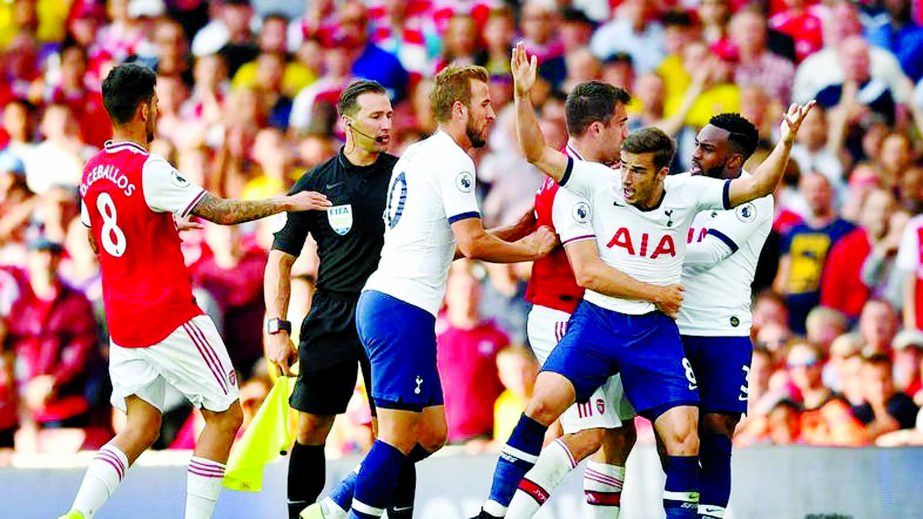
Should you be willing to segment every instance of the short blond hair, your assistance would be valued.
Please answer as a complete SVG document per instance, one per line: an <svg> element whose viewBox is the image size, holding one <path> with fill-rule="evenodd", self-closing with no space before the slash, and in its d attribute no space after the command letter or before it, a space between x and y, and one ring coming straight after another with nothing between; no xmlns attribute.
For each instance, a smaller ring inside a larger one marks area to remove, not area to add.
<svg viewBox="0 0 923 519"><path fill-rule="evenodd" d="M466 107L470 107L471 95L471 81L474 80L489 83L489 74L486 68L476 65L454 66L450 65L436 75L434 86L430 94L430 99L433 115L437 122L445 122L451 119L452 108L455 102L462 102Z"/></svg>

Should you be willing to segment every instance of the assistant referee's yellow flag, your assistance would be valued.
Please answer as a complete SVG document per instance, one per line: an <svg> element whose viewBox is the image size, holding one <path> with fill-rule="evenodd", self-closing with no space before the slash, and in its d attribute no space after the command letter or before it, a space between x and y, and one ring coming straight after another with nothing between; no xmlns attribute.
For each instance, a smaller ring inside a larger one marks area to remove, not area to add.
<svg viewBox="0 0 923 519"><path fill-rule="evenodd" d="M292 443L292 436L289 419L289 410L288 399L291 393L291 378L282 376L276 379L274 385L241 438L235 443L229 458L223 483L224 488L241 491L258 492L262 490L264 467L289 449Z"/></svg>

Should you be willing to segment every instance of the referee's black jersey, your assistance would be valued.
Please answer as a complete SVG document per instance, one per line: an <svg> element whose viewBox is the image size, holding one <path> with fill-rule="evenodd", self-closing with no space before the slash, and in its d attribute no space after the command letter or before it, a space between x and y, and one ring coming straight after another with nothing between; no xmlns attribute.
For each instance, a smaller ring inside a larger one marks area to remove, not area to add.
<svg viewBox="0 0 923 519"><path fill-rule="evenodd" d="M290 195L302 191L314 191L325 194L333 205L325 211L314 211L287 213L287 221L282 229L276 232L272 248L296 256L300 254L309 233L313 236L318 245L319 266L317 289L329 292L358 295L369 276L377 269L383 244L384 225L383 216L391 173L398 158L389 154L382 153L374 164L367 166L356 166L348 161L341 148L340 152L334 157L304 174L291 190Z"/></svg>

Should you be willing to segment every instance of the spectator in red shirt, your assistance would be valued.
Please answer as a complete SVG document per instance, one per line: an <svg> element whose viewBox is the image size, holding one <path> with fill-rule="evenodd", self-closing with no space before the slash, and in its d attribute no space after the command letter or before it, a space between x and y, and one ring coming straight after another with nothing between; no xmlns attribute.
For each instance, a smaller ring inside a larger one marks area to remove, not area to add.
<svg viewBox="0 0 923 519"><path fill-rule="evenodd" d="M446 296L446 310L437 329L437 340L438 348L437 361L445 397L445 406L449 442L458 443L480 438L489 439L493 429L493 404L503 391L496 369L496 357L498 352L510 343L507 337L492 321L484 321L478 314L480 284L472 274L469 265L456 263L451 270L448 280Z"/></svg>
<svg viewBox="0 0 923 519"><path fill-rule="evenodd" d="M83 142L98 148L102 147L103 143L111 137L111 129L98 87L93 88L87 82L87 58L85 48L75 44L67 44L60 50L60 82L56 85L52 85L46 96L46 100L49 104L58 103L66 104L71 110L77 120Z"/></svg>
<svg viewBox="0 0 923 519"><path fill-rule="evenodd" d="M787 8L771 17L769 21L770 27L790 36L795 40L796 62L800 63L805 57L821 49L823 45L822 23L821 19L808 9L808 0L784 0Z"/></svg>
<svg viewBox="0 0 923 519"><path fill-rule="evenodd" d="M888 226L896 204L892 194L882 189L875 189L866 198L862 205L859 226L832 247L823 271L820 302L821 305L842 311L851 320L857 319L870 295L870 288L863 283L861 276L862 266L871 252L888 234Z"/></svg>
<svg viewBox="0 0 923 519"><path fill-rule="evenodd" d="M16 357L18 383L22 400L32 420L43 427L85 427L89 425L90 403L87 397L90 381L98 362L96 326L92 307L84 295L61 282L58 273L58 266L63 250L60 245L41 237L30 243L27 265L28 269L28 283L23 294L12 307L8 322L8 341Z"/></svg>

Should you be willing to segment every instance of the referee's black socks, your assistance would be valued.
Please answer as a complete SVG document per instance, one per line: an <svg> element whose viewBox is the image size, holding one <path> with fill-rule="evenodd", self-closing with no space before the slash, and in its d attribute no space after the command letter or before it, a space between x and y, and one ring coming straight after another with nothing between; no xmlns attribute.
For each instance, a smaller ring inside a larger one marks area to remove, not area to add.
<svg viewBox="0 0 923 519"><path fill-rule="evenodd" d="M301 511L309 505L315 502L324 488L326 475L326 463L323 445L314 446L301 444L296 441L293 445L289 461L287 488L289 519L297 519Z"/></svg>

